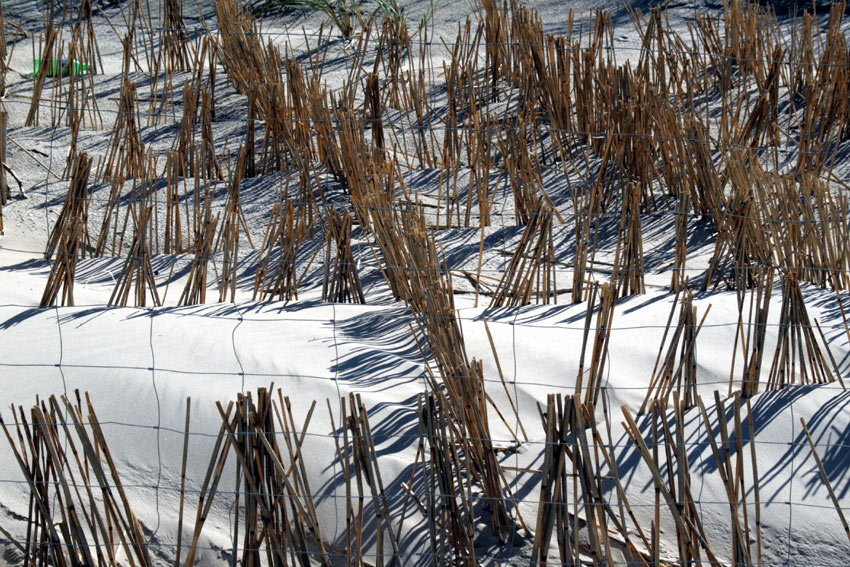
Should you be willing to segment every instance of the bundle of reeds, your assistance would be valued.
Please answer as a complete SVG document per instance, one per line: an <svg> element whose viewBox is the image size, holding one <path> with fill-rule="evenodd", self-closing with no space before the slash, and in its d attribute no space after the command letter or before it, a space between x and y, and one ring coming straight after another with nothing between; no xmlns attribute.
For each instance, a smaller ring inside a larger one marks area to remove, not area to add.
<svg viewBox="0 0 850 567"><path fill-rule="evenodd" d="M464 473L464 456L469 453L469 440L460 435L450 413L445 410L441 396L434 393L419 396L418 408L420 439L420 449L427 445L429 460L423 459L422 469L423 483L427 487L425 503L417 501L428 519L430 548L436 563L438 557L443 564L455 567L477 567L474 541L475 535L473 507Z"/></svg>
<svg viewBox="0 0 850 567"><path fill-rule="evenodd" d="M250 392L239 395L236 403L230 402L225 409L219 401L217 405L222 420L221 433L215 445L200 493L193 535L184 566L191 567L194 563L199 539L217 491L223 468L230 454L235 453L237 494L234 507L239 515L233 526L233 554L245 565L286 565L290 560L299 565L319 565L330 567L331 561L323 539L304 462L302 445L307 434L315 403L311 407L303 426L299 429L294 420L289 399L278 390L278 403L273 399L273 389L259 388L255 400Z"/></svg>
<svg viewBox="0 0 850 567"><path fill-rule="evenodd" d="M204 179L224 181L224 177L216 150L212 127L214 98L211 85L209 83L206 89L201 90L200 105L200 125L201 141L199 149L199 158L197 168Z"/></svg>
<svg viewBox="0 0 850 567"><path fill-rule="evenodd" d="M144 62L147 69L154 69L157 49L156 44L156 32L153 23L150 5L139 0L130 0L125 17L125 22L129 31L129 38L130 55L133 60L136 70L141 71L142 67L139 60L140 45L144 55Z"/></svg>
<svg viewBox="0 0 850 567"><path fill-rule="evenodd" d="M767 321L770 305L774 275L773 269L761 273L754 287L750 292L749 313L745 334L744 315L746 289L736 289L739 315L730 371L729 395L732 395L733 385L738 348L740 343L743 362L743 372L740 391L743 397L748 398L758 393L767 333Z"/></svg>
<svg viewBox="0 0 850 567"><path fill-rule="evenodd" d="M373 532L374 538L374 565L402 566L398 542L401 532L394 527L387 494L382 479L366 408L359 394L348 395L348 405L345 398L340 399L342 423L336 429L329 401L328 407L334 430L342 433L334 436L337 448L337 458L340 462L345 483L346 517L345 539L347 560L356 565L365 564L366 552L364 538L364 526L369 521L364 514L364 503L369 497L374 518ZM385 548L387 539L392 553L388 555ZM356 498L359 503L356 510L353 504Z"/></svg>
<svg viewBox="0 0 850 567"><path fill-rule="evenodd" d="M573 278L571 294L572 303L579 303L586 298L587 273L592 264L595 255L599 222L600 203L599 194L599 182L591 185L582 184L573 200L573 209L575 244L573 259Z"/></svg>
<svg viewBox="0 0 850 567"><path fill-rule="evenodd" d="M331 110L332 102L329 102L329 95L327 91L320 83L318 77L314 76L309 83L309 95L307 101L314 131L316 149L315 158L324 165L331 176L338 181L344 184L345 180L342 168L340 153L344 146L340 146L337 141L338 130Z"/></svg>
<svg viewBox="0 0 850 567"><path fill-rule="evenodd" d="M39 122L39 111L42 94L44 87L51 65L47 64L42 64L39 68L39 72L35 77L30 107L25 122L25 126L37 126ZM53 60L55 54L54 51L57 35L53 22L51 20L46 26L44 33L40 61L45 62L49 62Z"/></svg>
<svg viewBox="0 0 850 567"><path fill-rule="evenodd" d="M129 181L130 189L128 193L124 194L125 180L122 174L112 179L101 223L101 227L95 247L94 254L98 256L105 254L108 248L110 254L121 256L125 243L125 236L129 227L134 206L143 200L149 202L156 199L157 170L158 157L151 148L146 155L134 159L142 160L139 169L140 178L133 178ZM148 239L149 252L153 250L159 251L158 207L152 206L153 222L145 225L147 234L141 235ZM126 197L129 201L129 206L125 207L122 223L119 217L122 201Z"/></svg>
<svg viewBox="0 0 850 567"><path fill-rule="evenodd" d="M726 171L727 179L731 187L724 206L716 220L718 230L714 252L709 264L702 287L706 289L714 282L715 288L722 278L728 287L746 289L753 286L759 277L759 273L767 269L771 264L772 249L763 227L757 204L757 191L755 186L765 181L765 176L759 167L757 161L748 159L749 154L744 150L735 149L726 154Z"/></svg>
<svg viewBox="0 0 850 567"><path fill-rule="evenodd" d="M74 26L74 35L79 38L79 53L82 61L86 62L89 73L96 74L103 66L100 51L97 42L97 37L94 31L93 18L93 5L92 0L81 0L78 10L77 16L77 20Z"/></svg>
<svg viewBox="0 0 850 567"><path fill-rule="evenodd" d="M166 0L164 4L164 11L165 21L161 33L160 43L163 47L160 52L159 58L165 57L166 62L165 69L166 75L175 70L186 70L189 66L191 60L189 43L186 29L183 19L182 8L183 0Z"/></svg>
<svg viewBox="0 0 850 567"><path fill-rule="evenodd" d="M597 565L617 565L622 563L651 564L651 546L633 513L617 471L617 463L610 441L610 426L605 415L609 441L604 440L592 409L583 404L580 397L549 394L545 413L541 412L546 437L541 474L539 505L530 565L578 565L586 562ZM560 561L550 562L549 554L553 539L557 546ZM605 493L611 479L616 489L616 498ZM633 527L627 525L626 510ZM635 532L641 541L633 541Z"/></svg>
<svg viewBox="0 0 850 567"><path fill-rule="evenodd" d="M192 248L193 258L187 281L178 303L180 305L193 305L205 303L207 283L208 270L214 251L214 240L219 219L220 212L213 217L211 210L209 198L207 198L203 206L198 225L195 230L194 241Z"/></svg>
<svg viewBox="0 0 850 567"><path fill-rule="evenodd" d="M66 62L67 80L61 76L53 82L53 91L52 98L54 103L51 107L51 124L55 126L61 124L63 115L65 125L72 128L72 144L76 143L77 131L81 125L97 129L102 127L103 120L100 111L95 91L94 72L88 68L87 58L93 55L85 51L86 45L82 30L77 26L72 29L72 37L67 46L67 52L63 53L60 46L59 60ZM82 69L86 64L86 70Z"/></svg>
<svg viewBox="0 0 850 567"><path fill-rule="evenodd" d="M195 126L197 117L197 107L199 102L200 88L198 83L191 81L186 81L183 86L182 95L182 116L171 149L175 154L175 159L179 165L178 176L188 177L194 173Z"/></svg>
<svg viewBox="0 0 850 567"><path fill-rule="evenodd" d="M335 302L352 302L365 304L365 298L358 271L351 245L352 231L352 217L348 211L338 212L331 207L328 219L328 226L326 240L325 269L322 294L323 300ZM331 248L336 250L332 260Z"/></svg>
<svg viewBox="0 0 850 567"><path fill-rule="evenodd" d="M784 55L782 47L778 46L770 57L770 68L762 84L757 84L760 93L744 124L740 129L735 139L738 144L757 148L768 143L775 147L780 145L778 116L779 90L779 76L780 68Z"/></svg>
<svg viewBox="0 0 850 567"><path fill-rule="evenodd" d="M14 431L0 415L0 424L26 483L30 501L25 545L18 545L27 565L116 565L126 560L141 567L153 565L144 533L121 481L120 475L88 393L84 404L77 390L75 403L66 398L53 396L33 406L28 413L22 406L12 408Z"/></svg>
<svg viewBox="0 0 850 567"><path fill-rule="evenodd" d="M121 184L126 179L140 179L145 176L146 154L145 147L140 134L141 130L138 111L138 100L135 83L125 79L122 86L115 123L108 144L108 148L98 168L97 179Z"/></svg>
<svg viewBox="0 0 850 567"><path fill-rule="evenodd" d="M79 153L76 158L67 195L62 208L49 236L45 254L48 261L55 257L40 304L43 307L55 304L61 290L62 294L61 305L74 305L73 289L76 265L78 257L84 257L87 250L91 249L87 225L90 197L88 189L88 183L91 167L91 161L86 153Z"/></svg>
<svg viewBox="0 0 850 567"><path fill-rule="evenodd" d="M695 213L705 216L718 227L722 218L721 207L724 201L724 196L720 173L712 157L711 146L705 141L709 139L709 128L695 116L692 120L685 119L685 137L690 140L686 145L687 151L686 163L691 164L688 177L691 181L691 200L693 209Z"/></svg>
<svg viewBox="0 0 850 567"><path fill-rule="evenodd" d="M458 322L429 315L434 321L430 323L418 323L423 326L427 342L435 361L442 380L438 380L429 365L426 369L430 388L436 392L441 392L441 402L445 411L450 415L459 437L468 440L464 447L469 473L482 490L490 512L490 525L492 533L504 543L515 530L515 519L527 531L515 499L499 462L490 431L488 412L488 404L496 410L502 421L516 440L516 436L484 389L483 366L481 362L474 359L466 363L466 354L456 345L464 345ZM460 342L450 344L451 337Z"/></svg>
<svg viewBox="0 0 850 567"><path fill-rule="evenodd" d="M501 414L484 390L482 362L467 358L462 331L455 313L451 281L439 259L433 239L429 234L422 212L408 203L405 210L387 207L370 207L372 229L384 258L383 273L397 299L404 300L415 314L417 329L424 337L437 372L428 365L427 372L430 388L436 392L445 392L445 410L450 413L461 435L470 438L470 472L481 487L490 505L491 525L494 534L504 541L513 524L508 506L513 500L496 455L491 436L487 412L488 404ZM430 362L423 349L423 357Z"/></svg>
<svg viewBox="0 0 850 567"><path fill-rule="evenodd" d="M278 202L274 205L259 253L254 285L253 298L268 301L297 299L299 285L307 273L313 260L320 250L319 247L308 261L300 277L298 275L298 253L312 232L313 226L300 212L303 206L296 207L288 198L285 202Z"/></svg>
<svg viewBox="0 0 850 567"><path fill-rule="evenodd" d="M776 265L795 272L800 280L824 287L828 284L834 289L846 289L850 281L850 249L847 244L848 228L842 220L848 209L848 201L845 194L833 190L828 181L818 177L813 172L807 171L800 176L780 175L776 174L766 175L764 181L755 185L758 198L758 206L765 218L765 231L770 241Z"/></svg>
<svg viewBox="0 0 850 567"><path fill-rule="evenodd" d="M150 293L154 306L161 305L154 271L151 264L151 253L148 241L153 207L148 204L149 198L141 197L137 203L130 206L134 229L134 236L120 274L117 279L108 303L109 306L127 306L130 292L134 288L134 304L137 308L146 305L148 293Z"/></svg>
<svg viewBox="0 0 850 567"><path fill-rule="evenodd" d="M664 407L668 407L671 394L675 393L685 410L696 405L697 389L696 372L697 368L696 349L697 337L712 306L710 304L697 324L697 309L693 304L694 298L692 289L685 289L681 296L678 320L668 345L667 339L680 293L677 293L673 302L645 399L638 413L643 414L651 403L658 402ZM662 361L662 353L666 344L667 348Z"/></svg>
<svg viewBox="0 0 850 567"><path fill-rule="evenodd" d="M401 110L410 107L405 101L405 80L403 66L406 57L412 55L412 40L408 27L406 18L385 16L380 23L381 29L378 38L378 55L375 68L380 64L381 76L385 77L386 84L382 96L385 105L391 108Z"/></svg>
<svg viewBox="0 0 850 567"><path fill-rule="evenodd" d="M540 199L531 215L518 245L497 287L490 305L492 307L514 307L530 303L533 296L536 303L557 303L557 285L555 271L555 252L552 237L553 211Z"/></svg>
<svg viewBox="0 0 850 567"><path fill-rule="evenodd" d="M431 63L429 30L424 25L419 32L419 47L418 68L414 68L411 62L411 69L405 76L405 104L413 109L413 114L407 113L411 120L415 117L415 123L408 122L410 129L414 131L416 153L420 167L434 167L438 164L439 148L439 143L435 135L434 129L430 128L431 118L433 114L429 87L434 84L434 69Z"/></svg>
<svg viewBox="0 0 850 567"><path fill-rule="evenodd" d="M384 152L374 152L365 137L365 121L350 109L340 108L334 113L337 124L337 136L334 142L338 148L341 181L350 194L351 204L356 218L360 225L383 235L390 236L389 227L392 221L395 198L395 184L401 180L393 161L387 161ZM391 250L382 248L382 252L389 254ZM376 225L384 222L385 230ZM391 256L385 256L388 262ZM377 244L381 245L380 237ZM393 284L389 282L392 289Z"/></svg>
<svg viewBox="0 0 850 567"><path fill-rule="evenodd" d="M107 248L109 245L109 252L114 255L120 254L119 250L123 243L118 243L118 220L122 199L124 195L124 182L121 178L115 180L111 183L109 192L103 212L100 230L95 244L94 251L94 256L100 256L107 253ZM110 236L112 237L110 247Z"/></svg>
<svg viewBox="0 0 850 567"><path fill-rule="evenodd" d="M181 166L179 152L169 151L166 158L165 174L166 182L165 210L166 214L164 234L164 254L181 254L184 250L183 227L180 210L180 189L181 181L180 174Z"/></svg>
<svg viewBox="0 0 850 567"><path fill-rule="evenodd" d="M68 97L64 105L67 110L67 125L71 130L71 137L63 178L68 178L72 172L77 153L77 143L80 129L83 124L85 114L83 110L88 99L85 92L85 86L81 89L75 89L74 84L76 75L72 68L69 82ZM69 57L73 62L75 53L75 47L73 42L69 49ZM75 91L81 92L80 101L75 95ZM82 81L86 81L83 76ZM95 100L93 96L91 100Z"/></svg>
<svg viewBox="0 0 850 567"><path fill-rule="evenodd" d="M170 103L172 111L171 121L176 121L176 116L174 109L175 104L174 81L174 70L168 67L166 62L162 60L162 51L157 59L156 67L153 71L151 80L149 84L150 89L149 98L147 126L153 126L168 120L168 108ZM163 73L162 71L163 66L167 66Z"/></svg>
<svg viewBox="0 0 850 567"><path fill-rule="evenodd" d="M617 297L616 288L610 283L594 284L590 289L585 320L585 325L575 389L575 396L583 396L583 403L592 409L596 407L605 374L605 365L608 358L608 349L616 299ZM585 370L586 349L592 324L592 315L596 305L597 295L599 302L590 364L589 368Z"/></svg>
<svg viewBox="0 0 850 567"><path fill-rule="evenodd" d="M642 195L639 184L632 182L627 182L623 187L621 215L611 281L617 290L617 294L623 297L633 295L645 293L644 279L645 273L641 221L641 199Z"/></svg>
<svg viewBox="0 0 850 567"><path fill-rule="evenodd" d="M257 23L251 16L250 12L234 0L217 0L215 4L216 13L219 24L219 58L230 81L239 93L247 95L255 87L264 83L275 84L283 84L281 73L283 68L278 49L270 42L267 46L263 46ZM266 100L260 99L258 109L261 116L269 116L269 106Z"/></svg>
<svg viewBox="0 0 850 567"><path fill-rule="evenodd" d="M688 220L691 200L688 193L684 192L680 194L677 206L675 222L675 248L671 279L670 290L675 293L679 293L686 285L688 279L686 266L688 242Z"/></svg>
<svg viewBox="0 0 850 567"><path fill-rule="evenodd" d="M247 152L246 148L242 146L236 166L232 172L231 181L226 184L227 196L225 207L223 224L217 238L216 251L223 251L222 264L218 281L220 302L225 301L229 292L231 302L236 302L236 286L239 250L240 225L243 229L250 244L250 235L244 222L244 216L241 204L241 184Z"/></svg>
<svg viewBox="0 0 850 567"><path fill-rule="evenodd" d="M305 77L304 68L294 59L290 58L285 61L284 65L286 72L286 99L277 102L284 110L284 123L279 126L287 130L286 148L294 158L309 161L314 160L313 142L311 118L308 114L309 104L308 99L313 94ZM380 103L377 108L372 110L378 118L372 117L380 122Z"/></svg>
<svg viewBox="0 0 850 567"><path fill-rule="evenodd" d="M501 6L497 0L480 0L483 10L485 57L485 67L489 76L491 99L496 100L501 88L500 81L511 77L513 68L511 56L512 52L509 46L511 45L509 16L507 0L503 0Z"/></svg>
<svg viewBox="0 0 850 567"><path fill-rule="evenodd" d="M845 2L837 2L831 5L825 36L821 37L817 20L813 17L808 18L807 33L808 49L804 52L811 58L806 81L800 85L798 93L804 97L802 115L799 119L799 148L796 172L800 174L807 170L819 175L833 158L837 144L850 132L850 108L848 104L848 83L850 79L850 57L842 24L845 7ZM811 44L812 29L816 30L819 47L816 61Z"/></svg>
<svg viewBox="0 0 850 567"><path fill-rule="evenodd" d="M824 340L823 348L826 352L826 357L818 343L815 327L811 324L797 274L792 271L782 276L783 293L777 344L770 370L767 385L768 391L781 389L790 384L812 384L833 382L837 379L843 381L828 346ZM830 366L836 369L836 375L831 371ZM828 365L827 356L832 363Z"/></svg>
<svg viewBox="0 0 850 567"><path fill-rule="evenodd" d="M532 214L537 208L539 200L545 200L554 211L555 207L547 197L542 181L540 165L536 155L531 149L524 128L520 126L525 122L518 119L510 125L505 136L499 133L499 144L501 152L505 159L505 165L511 185L515 212L515 222L519 225L526 225L530 222Z"/></svg>

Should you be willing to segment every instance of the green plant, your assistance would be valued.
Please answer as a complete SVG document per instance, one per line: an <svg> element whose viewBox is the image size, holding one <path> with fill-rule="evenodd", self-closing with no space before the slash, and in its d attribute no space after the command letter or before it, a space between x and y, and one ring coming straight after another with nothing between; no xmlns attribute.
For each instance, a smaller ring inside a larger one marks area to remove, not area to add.
<svg viewBox="0 0 850 567"><path fill-rule="evenodd" d="M252 5L252 11L255 16L288 10L305 10L312 11L317 10L324 13L346 38L352 37L357 26L362 29L365 25L367 20L361 8L361 0L259 0ZM397 0L375 0L377 6L372 12L373 16L379 14L394 20L400 20L402 16L402 11L398 4ZM430 11L426 18L431 19Z"/></svg>
<svg viewBox="0 0 850 567"><path fill-rule="evenodd" d="M384 16L396 20L401 19L402 15L401 11L396 0L375 0L379 7L373 12L376 13L379 11L383 13Z"/></svg>
<svg viewBox="0 0 850 567"><path fill-rule="evenodd" d="M349 38L353 35L355 27L358 23L362 27L364 23L364 19L358 5L358 0L261 0L252 5L252 11L255 16L259 16L287 10L302 10L311 11L318 10L326 14L334 25L338 28L344 37Z"/></svg>

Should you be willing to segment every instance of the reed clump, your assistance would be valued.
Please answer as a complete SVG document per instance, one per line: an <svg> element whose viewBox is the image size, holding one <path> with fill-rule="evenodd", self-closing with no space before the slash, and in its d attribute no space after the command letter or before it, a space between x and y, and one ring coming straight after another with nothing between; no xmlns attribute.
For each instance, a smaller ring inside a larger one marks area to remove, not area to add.
<svg viewBox="0 0 850 567"><path fill-rule="evenodd" d="M88 393L83 401L79 391L75 391L75 398L51 396L27 410L22 406L12 406L13 426L0 416L0 423L12 453L26 482L30 502L26 546L20 546L27 563L51 565L117 565L120 557L143 567L153 565L147 539L122 483L118 467Z"/></svg>
<svg viewBox="0 0 850 567"><path fill-rule="evenodd" d="M91 241L88 230L88 214L91 196L89 192L88 182L92 164L86 153L80 153L76 157L68 191L61 211L50 233L45 253L46 258L53 261L50 272L40 304L41 307L52 306L59 298L61 305L74 306L74 283L77 260L92 251Z"/></svg>

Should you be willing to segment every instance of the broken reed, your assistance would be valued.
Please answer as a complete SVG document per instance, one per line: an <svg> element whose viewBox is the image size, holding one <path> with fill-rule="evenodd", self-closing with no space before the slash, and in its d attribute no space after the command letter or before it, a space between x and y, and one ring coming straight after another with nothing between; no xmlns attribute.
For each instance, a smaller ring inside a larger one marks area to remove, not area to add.
<svg viewBox="0 0 850 567"><path fill-rule="evenodd" d="M146 536L122 484L119 472L89 395L85 394L85 404L76 390L76 400L53 396L35 405L27 412L23 406L12 407L13 427L0 416L0 423L14 457L26 482L29 494L29 509L25 545L16 542L28 565L116 565L125 558L140 567L153 566Z"/></svg>
<svg viewBox="0 0 850 567"><path fill-rule="evenodd" d="M86 153L81 153L76 156L67 194L61 210L48 238L45 256L48 261L53 260L48 278L40 304L41 307L54 305L61 294L60 304L74 306L74 282L77 260L92 250L87 224L90 199L88 188L88 182L91 169L91 161Z"/></svg>

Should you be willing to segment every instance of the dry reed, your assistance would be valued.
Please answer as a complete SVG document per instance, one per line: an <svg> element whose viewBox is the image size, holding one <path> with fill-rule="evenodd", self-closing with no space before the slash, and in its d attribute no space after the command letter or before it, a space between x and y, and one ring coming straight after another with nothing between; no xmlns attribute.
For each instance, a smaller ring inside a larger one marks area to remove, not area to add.
<svg viewBox="0 0 850 567"><path fill-rule="evenodd" d="M46 258L50 260L55 256L40 304L43 307L55 304L61 289L61 305L74 305L74 281L77 259L92 249L87 226L90 197L88 189L88 181L91 169L91 162L86 153L79 153L76 158L67 194L61 211L50 233L45 253Z"/></svg>
<svg viewBox="0 0 850 567"><path fill-rule="evenodd" d="M88 393L84 405L77 390L75 403L64 397L51 396L26 412L22 406L12 408L14 431L0 416L0 423L15 459L26 481L30 500L26 544L23 550L26 563L36 565L117 565L120 557L142 567L153 565L144 533L122 484L118 470Z"/></svg>

